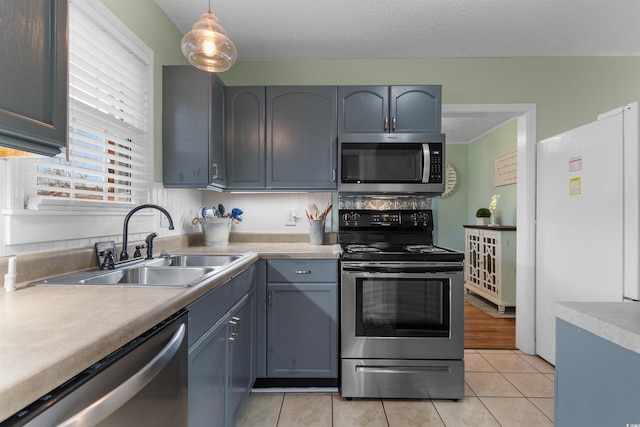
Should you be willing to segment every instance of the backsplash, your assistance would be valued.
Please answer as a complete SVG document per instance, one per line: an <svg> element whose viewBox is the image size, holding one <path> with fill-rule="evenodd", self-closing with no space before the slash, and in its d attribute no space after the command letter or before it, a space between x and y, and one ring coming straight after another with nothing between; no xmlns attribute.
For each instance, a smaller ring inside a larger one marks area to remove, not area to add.
<svg viewBox="0 0 640 427"><path fill-rule="evenodd" d="M205 191L202 198L203 206L212 207L222 203L228 212L233 208L239 208L243 210L243 221L239 224L233 224L231 232L254 233L308 233L309 227L305 212L309 204L315 203L321 212L332 202L332 193L221 193L209 191ZM294 209L297 213L296 225L292 226L285 225L286 209ZM333 231L334 218L330 215L326 223L326 231ZM337 209L333 209L332 213L337 216Z"/></svg>
<svg viewBox="0 0 640 427"><path fill-rule="evenodd" d="M148 211L154 215L155 221L140 227L130 226L129 242L142 241L150 230L157 232L159 237L170 237L200 233L200 226L191 224L193 219L200 216L200 211L203 206L216 206L220 203L224 204L228 211L235 207L244 210L243 221L232 226L232 232L249 233L289 233L293 234L308 233L308 223L306 219L305 210L310 203L314 203L322 210L332 202L332 193L224 193L186 189L166 189L158 182L150 192L150 203L158 204L168 210L173 218L175 230L170 231L163 215L153 210ZM98 241L113 240L119 245L122 241L122 225L126 212L119 214L91 215L79 214L77 220L73 221L68 234L70 238L47 236L41 229L48 230L54 235L67 235L61 229L64 225L56 222L53 218L70 217L66 212L55 212L49 216L41 211L23 211L14 214L12 221L21 223L13 228L22 235L20 243L5 246L0 255L5 256L89 247ZM294 209L297 213L296 226L285 226L285 209ZM326 230L331 231L333 222L331 217L327 219ZM43 218L52 218L51 224L43 223ZM42 228L28 227L30 221ZM132 217L142 216L144 211Z"/></svg>

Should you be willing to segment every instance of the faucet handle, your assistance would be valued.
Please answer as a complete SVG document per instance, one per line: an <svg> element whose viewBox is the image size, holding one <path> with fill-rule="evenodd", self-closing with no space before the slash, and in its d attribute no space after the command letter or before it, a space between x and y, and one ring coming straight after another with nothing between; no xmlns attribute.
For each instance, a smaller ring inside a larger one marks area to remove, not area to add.
<svg viewBox="0 0 640 427"><path fill-rule="evenodd" d="M107 249L105 250L100 252L99 256L104 256L103 261L100 266L101 271L102 270L107 269L115 269L115 262L113 249Z"/></svg>
<svg viewBox="0 0 640 427"><path fill-rule="evenodd" d="M133 253L133 258L138 258L142 257L141 250L142 249L146 248L146 246L144 245L137 245L135 248L134 255Z"/></svg>
<svg viewBox="0 0 640 427"><path fill-rule="evenodd" d="M107 255L110 255L115 263L116 246L114 241L106 241L104 242L99 242L95 243L95 253L97 265L102 268L105 263Z"/></svg>

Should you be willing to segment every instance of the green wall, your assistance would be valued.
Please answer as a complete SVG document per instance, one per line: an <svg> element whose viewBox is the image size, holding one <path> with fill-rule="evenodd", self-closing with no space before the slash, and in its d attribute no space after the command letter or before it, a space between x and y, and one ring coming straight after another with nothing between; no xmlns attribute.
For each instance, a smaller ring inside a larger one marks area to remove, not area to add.
<svg viewBox="0 0 640 427"><path fill-rule="evenodd" d="M536 120L537 140L543 139L594 120L598 114L640 99L640 57L559 57L383 59L321 60L243 60L239 51L240 59L232 69L220 75L226 85L270 85L443 84L443 104L537 104ZM488 139L497 140L502 144L509 140L513 124L497 131L468 147L452 145L448 147L447 159L456 168L461 185L449 198L435 201L436 208L441 210L437 234L438 244L459 249L463 247L459 224L471 222L476 208L488 205L492 194L503 194L497 207L502 224L515 224L515 186L475 188L480 176L492 176L493 158L497 155ZM100 0L155 51L155 107L154 111L155 149L155 181L161 181L161 65L187 64L178 47L182 36L152 0ZM476 164L491 168L491 172L474 170Z"/></svg>
<svg viewBox="0 0 640 427"><path fill-rule="evenodd" d="M447 162L453 166L457 173L457 184L453 192L445 198L433 198L433 208L436 212L436 232L434 237L438 245L464 251L464 233L463 224L475 224L475 212L479 207L488 207L493 194L500 195L496 210L497 216L497 223L503 225L517 225L516 215L517 195L517 183L494 187L494 158L516 151L517 147L517 121L513 120L482 137L470 144L452 144L447 146Z"/></svg>
<svg viewBox="0 0 640 427"><path fill-rule="evenodd" d="M469 171L468 192L469 214L467 220L471 224L475 223L475 211L482 207L488 208L493 194L500 195L496 210L498 223L504 225L516 225L516 194L517 184L494 186L494 158L516 151L517 121L513 120L507 124L474 142L469 148Z"/></svg>

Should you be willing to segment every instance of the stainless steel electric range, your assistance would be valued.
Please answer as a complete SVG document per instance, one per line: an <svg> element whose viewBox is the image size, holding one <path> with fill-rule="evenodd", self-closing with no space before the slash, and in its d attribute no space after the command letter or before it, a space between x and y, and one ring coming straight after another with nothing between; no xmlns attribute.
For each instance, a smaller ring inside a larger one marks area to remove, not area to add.
<svg viewBox="0 0 640 427"><path fill-rule="evenodd" d="M463 253L433 245L433 212L429 209L340 209L338 241L342 246L341 267L341 393L343 398L410 398L461 399L464 395L464 370Z"/></svg>

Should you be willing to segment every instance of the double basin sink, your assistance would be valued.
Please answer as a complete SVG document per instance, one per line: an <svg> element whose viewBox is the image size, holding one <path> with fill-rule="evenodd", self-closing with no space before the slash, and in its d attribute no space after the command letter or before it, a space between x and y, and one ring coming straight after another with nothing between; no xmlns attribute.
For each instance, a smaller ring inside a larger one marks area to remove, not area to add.
<svg viewBox="0 0 640 427"><path fill-rule="evenodd" d="M32 285L73 285L77 286L90 285L139 286L170 287L190 287L202 282L219 272L241 261L246 255L180 254L172 254L149 260L142 260L130 263L112 270L102 270L94 269L66 274L49 278L32 283Z"/></svg>

